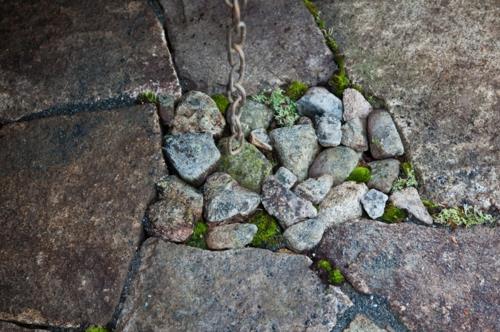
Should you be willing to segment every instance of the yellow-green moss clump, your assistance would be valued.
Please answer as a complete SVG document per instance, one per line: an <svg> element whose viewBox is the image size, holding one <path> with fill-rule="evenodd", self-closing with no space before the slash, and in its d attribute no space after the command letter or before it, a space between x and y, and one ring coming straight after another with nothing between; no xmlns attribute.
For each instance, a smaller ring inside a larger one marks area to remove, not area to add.
<svg viewBox="0 0 500 332"><path fill-rule="evenodd" d="M197 223L196 221L193 231L193 233L189 239L187 240L186 245L203 249L207 249L207 246L205 240L205 236L208 231L208 227L206 223L202 221L198 221Z"/></svg>
<svg viewBox="0 0 500 332"><path fill-rule="evenodd" d="M485 224L489 224L494 225L496 222L495 218L491 215L487 213L482 212L476 207L465 205L462 208L458 207L446 208L439 212L439 213L435 218L436 223L444 224L452 226L461 226L470 227L476 225Z"/></svg>
<svg viewBox="0 0 500 332"><path fill-rule="evenodd" d="M219 110L222 114L226 114L225 113L230 104L229 100L228 99L225 95L221 94L214 94L216 95L212 95L211 97L215 102Z"/></svg>
<svg viewBox="0 0 500 332"><path fill-rule="evenodd" d="M396 223L404 221L406 219L407 215L406 211L402 209L398 208L391 203L389 203L388 205L387 203L383 216L382 214L381 220L387 223Z"/></svg>
<svg viewBox="0 0 500 332"><path fill-rule="evenodd" d="M286 91L286 94L291 100L296 101L302 97L307 91L308 90L308 86L304 83L299 81L293 81L288 87Z"/></svg>
<svg viewBox="0 0 500 332"><path fill-rule="evenodd" d="M398 178L393 184L392 191L398 191L408 187L417 187L418 183L415 174L412 164L408 162L405 162L401 164L401 170L403 174L403 176Z"/></svg>
<svg viewBox="0 0 500 332"><path fill-rule="evenodd" d="M107 328L99 326L92 326L88 327L85 331L86 332L109 332L109 330Z"/></svg>
<svg viewBox="0 0 500 332"><path fill-rule="evenodd" d="M341 285L344 281L345 283L345 279L341 271L337 268L333 266L332 265L328 260L324 259L317 261L317 268L325 273L326 273L327 277L329 283L335 285Z"/></svg>
<svg viewBox="0 0 500 332"><path fill-rule="evenodd" d="M284 242L281 229L276 219L264 211L258 211L249 221L257 226L258 230L251 243L251 246L261 248L272 250L276 250L282 247Z"/></svg>
<svg viewBox="0 0 500 332"><path fill-rule="evenodd" d="M359 166L354 169L346 180L349 181L354 181L358 183L367 183L371 178L371 172L370 168L363 166Z"/></svg>
<svg viewBox="0 0 500 332"><path fill-rule="evenodd" d="M137 98L138 103L143 104L149 103L153 104L157 104L158 102L158 98L156 94L152 91L149 91L149 90L140 93Z"/></svg>

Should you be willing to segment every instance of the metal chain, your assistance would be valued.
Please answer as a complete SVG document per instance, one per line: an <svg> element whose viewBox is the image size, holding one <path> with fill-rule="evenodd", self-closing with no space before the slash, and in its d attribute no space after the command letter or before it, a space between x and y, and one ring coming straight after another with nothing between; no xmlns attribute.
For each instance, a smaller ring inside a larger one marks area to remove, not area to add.
<svg viewBox="0 0 500 332"><path fill-rule="evenodd" d="M229 27L228 34L228 60L231 67L229 77L227 89L227 95L231 104L229 105L227 119L229 123L232 135L228 141L228 149L230 154L234 155L239 153L243 146L244 135L240 121L241 111L242 107L246 101L246 92L242 84L246 67L245 56L243 49L246 38L246 25L241 19L241 9L239 0L225 0L226 5L232 10L232 26ZM236 149L233 145L234 141L238 142ZM243 0L243 6L246 6L246 0ZM237 40L233 39L235 35ZM236 62L236 55L238 60Z"/></svg>

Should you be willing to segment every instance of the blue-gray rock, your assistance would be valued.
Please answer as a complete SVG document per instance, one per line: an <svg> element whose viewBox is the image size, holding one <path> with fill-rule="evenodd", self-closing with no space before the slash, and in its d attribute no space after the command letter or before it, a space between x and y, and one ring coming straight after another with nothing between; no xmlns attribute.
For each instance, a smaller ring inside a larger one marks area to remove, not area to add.
<svg viewBox="0 0 500 332"><path fill-rule="evenodd" d="M365 118L369 115L372 110L372 106L370 104L359 91L349 88L344 90L343 95L343 105L344 109L343 116L344 121L349 121L356 118Z"/></svg>
<svg viewBox="0 0 500 332"><path fill-rule="evenodd" d="M361 198L361 202L365 211L366 211L370 218L375 219L381 217L384 213L385 208L387 200L388 200L388 196L381 192L375 189L371 189Z"/></svg>
<svg viewBox="0 0 500 332"><path fill-rule="evenodd" d="M371 156L376 159L383 159L404 155L404 147L396 127L390 114L385 111L378 110L371 113L368 119L367 127Z"/></svg>
<svg viewBox="0 0 500 332"><path fill-rule="evenodd" d="M260 129L256 129L251 131L249 137L249 142L261 150L268 151L272 151L272 147L270 138L265 129L261 128Z"/></svg>
<svg viewBox="0 0 500 332"><path fill-rule="evenodd" d="M241 115L240 120L241 124L245 137L249 135L252 130L259 129L267 129L272 121L273 119L273 112L270 108L263 104L250 99L247 99L241 110Z"/></svg>
<svg viewBox="0 0 500 332"><path fill-rule="evenodd" d="M299 114L310 117L312 120L317 116L325 115L324 114L333 116L340 120L342 119L343 110L342 105L342 101L323 87L312 87L307 91L305 95L298 100L297 107Z"/></svg>
<svg viewBox="0 0 500 332"><path fill-rule="evenodd" d="M420 196L416 188L409 187L399 191L397 191L391 194L390 201L397 207L405 210L411 215L419 221L426 224L432 224L433 220L426 208L421 201Z"/></svg>
<svg viewBox="0 0 500 332"><path fill-rule="evenodd" d="M348 147L360 152L368 151L369 148L368 143L366 128L366 119L356 118L348 121L342 126L342 135L341 144Z"/></svg>
<svg viewBox="0 0 500 332"><path fill-rule="evenodd" d="M301 252L312 249L321 241L323 234L325 230L325 223L318 219L309 219L302 222L300 222L291 226L285 231L283 235L287 243L288 248L296 252Z"/></svg>
<svg viewBox="0 0 500 332"><path fill-rule="evenodd" d="M363 211L360 200L366 193L368 189L364 183L356 183L351 181L347 181L331 189L328 194L320 205L319 210L318 219L322 220L327 227L342 223L361 217L363 213Z"/></svg>
<svg viewBox="0 0 500 332"><path fill-rule="evenodd" d="M186 133L184 134L172 135L165 137L165 145L164 149L168 160L172 166L178 173L182 179L193 185L197 186L201 185L209 174L214 170L221 155L214 142L212 135L207 133Z"/></svg>
<svg viewBox="0 0 500 332"><path fill-rule="evenodd" d="M230 249L242 248L250 243L257 232L258 228L255 224L241 224L237 223L235 224L231 224L218 226L210 230L207 236L206 241L207 247L213 250Z"/></svg>
<svg viewBox="0 0 500 332"><path fill-rule="evenodd" d="M292 188L295 184L297 182L297 178L291 171L284 167L280 167L276 172L274 176L275 176L276 180L278 181L284 186L288 189Z"/></svg>
<svg viewBox="0 0 500 332"><path fill-rule="evenodd" d="M384 159L386 160L374 161L369 163L368 165L371 169L371 178L367 184L369 188L374 188L379 190L385 193L389 193L391 191L393 183L398 177L400 170L400 162L396 159Z"/></svg>
<svg viewBox="0 0 500 332"><path fill-rule="evenodd" d="M347 147L339 146L340 147L329 148L320 153L311 166L309 172L309 177L316 178L329 173L333 178L333 186L342 183L347 178L358 163L361 155L357 152Z"/></svg>
<svg viewBox="0 0 500 332"><path fill-rule="evenodd" d="M298 196L310 201L314 204L319 204L324 198L330 190L333 184L333 178L330 174L325 174L316 179L314 178L310 178L298 184L293 190Z"/></svg>
<svg viewBox="0 0 500 332"><path fill-rule="evenodd" d="M326 114L315 118L316 128L316 133L319 144L324 147L333 147L338 146L341 142L342 137L341 124L341 120L329 114Z"/></svg>

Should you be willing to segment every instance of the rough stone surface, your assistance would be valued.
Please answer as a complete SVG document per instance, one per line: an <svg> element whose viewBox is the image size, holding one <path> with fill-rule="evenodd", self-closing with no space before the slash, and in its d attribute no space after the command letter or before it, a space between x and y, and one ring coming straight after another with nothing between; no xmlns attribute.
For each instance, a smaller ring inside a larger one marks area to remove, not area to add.
<svg viewBox="0 0 500 332"><path fill-rule="evenodd" d="M344 121L349 121L356 118L365 118L369 115L372 110L372 106L370 104L363 96L360 92L354 89L349 88L344 90L342 98L344 110L343 117Z"/></svg>
<svg viewBox="0 0 500 332"><path fill-rule="evenodd" d="M0 122L13 121L33 113L41 112L55 106L72 105L125 97L136 98L139 93L146 90L180 96L180 89L164 36L163 29L151 8L144 1L116 0L97 2L88 0L59 2L47 0L33 2L17 1L1 1L0 38L2 42L2 51L0 55Z"/></svg>
<svg viewBox="0 0 500 332"><path fill-rule="evenodd" d="M404 147L396 127L389 112L377 110L371 113L368 119L367 126L367 130L369 141L371 156L376 159L382 159L404 155Z"/></svg>
<svg viewBox="0 0 500 332"><path fill-rule="evenodd" d="M155 196L154 183L166 172L161 150L161 134L155 108L148 105L115 110L54 117L6 125L0 129L0 217L2 228L0 235L0 320L10 320L30 324L61 326L77 326L85 322L103 325L110 321L120 296L133 255L140 240L142 230L141 223L147 205Z"/></svg>
<svg viewBox="0 0 500 332"><path fill-rule="evenodd" d="M1 322L0 320L0 332L46 332L47 330L36 329L26 328L20 326L15 324L6 322Z"/></svg>
<svg viewBox="0 0 500 332"><path fill-rule="evenodd" d="M500 252L499 229L479 226L467 229L460 228L453 231L447 228L435 228L417 225L412 223L388 224L366 220L341 224L326 232L317 254L332 260L341 269L348 280L358 291L370 294L376 294L387 298L391 306L410 329L416 331L488 331L496 331L500 330L498 298L498 289L500 285L500 264L497 258Z"/></svg>
<svg viewBox="0 0 500 332"><path fill-rule="evenodd" d="M324 147L334 147L339 145L341 141L342 137L341 122L342 121L331 115L324 115L316 118L316 133L319 144Z"/></svg>
<svg viewBox="0 0 500 332"><path fill-rule="evenodd" d="M317 142L317 138L313 127L308 125L297 125L290 127L286 127L274 129L270 134L274 148L282 165L294 173L300 181L301 181L307 178L308 170L316 155L319 151L319 146Z"/></svg>
<svg viewBox="0 0 500 332"><path fill-rule="evenodd" d="M299 196L305 199L310 201L314 204L319 204L324 198L328 193L333 185L333 178L330 174L326 174L316 179L314 178L310 178L300 183L294 188L294 192Z"/></svg>
<svg viewBox="0 0 500 332"><path fill-rule="evenodd" d="M265 180L262 190L262 203L267 212L271 215L277 218L280 224L284 229L298 222L309 218L313 218L317 216L317 211L311 202L303 199L299 197L288 188L281 183L275 176L270 176Z"/></svg>
<svg viewBox="0 0 500 332"><path fill-rule="evenodd" d="M369 147L368 142L366 128L366 120L359 118L355 118L348 121L342 125L342 133L341 144L347 147L349 147L357 151L362 152L367 151Z"/></svg>
<svg viewBox="0 0 500 332"><path fill-rule="evenodd" d="M243 85L249 95L255 94L262 90L275 87L296 80L300 80L311 86L328 80L336 68L331 52L326 46L322 35L310 14L301 1L278 0L274 1L254 0L243 11L243 17L248 30L245 52L247 64L245 78ZM171 0L160 0L165 11L167 31L183 88L187 90L200 90L210 94L225 92L229 70L226 51L227 26L230 22L230 11L217 0L200 1L196 0L181 1ZM307 38L297 38L297 36L307 36ZM204 54L200 58L200 51Z"/></svg>
<svg viewBox="0 0 500 332"><path fill-rule="evenodd" d="M240 120L243 131L246 137L250 132L256 129L267 129L271 123L273 119L273 112L270 108L263 104L252 100L248 99L241 109L241 115Z"/></svg>
<svg viewBox="0 0 500 332"><path fill-rule="evenodd" d="M260 192L264 179L268 176L272 174L272 164L255 146L245 141L242 150L237 155L232 155L228 152L227 145L230 138L224 138L219 141L218 148L223 153L217 168L221 172L227 173L237 181L241 185L246 188L256 192Z"/></svg>
<svg viewBox="0 0 500 332"><path fill-rule="evenodd" d="M395 180L397 179L400 171L400 162L395 159L384 159L386 160L374 161L368 164L371 169L371 178L367 184L369 188L374 188L379 190L385 193L389 193Z"/></svg>
<svg viewBox="0 0 500 332"><path fill-rule="evenodd" d="M216 227L208 233L206 240L208 248L216 250L225 249L231 249L242 248L249 244L253 239L258 229L256 225L252 224L230 224Z"/></svg>
<svg viewBox="0 0 500 332"><path fill-rule="evenodd" d="M192 235L194 223L202 218L203 210L203 196L197 190L186 184L177 177L172 175L161 180L157 187L161 187L160 200L149 207L148 214L149 220L151 224L151 234L159 236L168 241L182 242L188 239Z"/></svg>
<svg viewBox="0 0 500 332"><path fill-rule="evenodd" d="M274 176L277 181L278 181L284 186L288 189L292 188L296 183L297 182L297 178L291 171L284 167L280 167L276 172Z"/></svg>
<svg viewBox="0 0 500 332"><path fill-rule="evenodd" d="M427 198L453 206L468 203L486 208L492 207L500 208L499 145L498 124L500 120L498 87L500 74L500 52L497 46L500 18L497 0L487 0L479 2L455 0L436 2L432 0L400 1L395 0L369 1L327 0L316 2L323 15L327 20L327 26L333 26L333 34L345 56L345 61L349 77L369 91L386 100L388 107L405 140L411 160L421 177L423 193Z"/></svg>
<svg viewBox="0 0 500 332"><path fill-rule="evenodd" d="M342 119L343 108L341 100L331 93L324 87L311 87L303 97L301 97L297 103L297 109L300 114L309 117L313 119L317 116L327 115L335 117L340 120Z"/></svg>
<svg viewBox="0 0 500 332"><path fill-rule="evenodd" d="M395 192L390 196L390 200L396 207L409 211L407 212L420 221L427 224L432 224L433 220L426 208L423 204L418 193L417 188L409 187Z"/></svg>
<svg viewBox="0 0 500 332"><path fill-rule="evenodd" d="M387 200L388 200L388 196L381 192L375 189L371 189L361 198L361 202L365 211L366 211L370 218L375 219L381 217L384 213L385 208Z"/></svg>
<svg viewBox="0 0 500 332"><path fill-rule="evenodd" d="M206 178L216 167L221 155L214 142L212 135L207 133L187 133L183 134L166 136L164 149L168 160L172 166L179 174L181 178L191 184L198 186L202 184Z"/></svg>
<svg viewBox="0 0 500 332"><path fill-rule="evenodd" d="M157 96L158 100L158 113L160 117L163 126L166 126L170 131L175 115L175 96L161 94Z"/></svg>
<svg viewBox="0 0 500 332"><path fill-rule="evenodd" d="M328 227L348 221L362 217L363 211L360 200L366 193L368 189L364 183L359 184L351 181L342 183L342 184L332 188L319 207L318 219L322 220L325 224Z"/></svg>
<svg viewBox="0 0 500 332"><path fill-rule="evenodd" d="M360 158L360 154L349 148L340 146L333 148L327 149L320 153L314 161L309 170L309 177L316 178L329 173L333 178L333 184L336 185L342 183L350 174L357 165Z"/></svg>
<svg viewBox="0 0 500 332"><path fill-rule="evenodd" d="M173 120L171 132L172 134L176 134L192 132L201 133L209 133L216 137L222 136L226 123L224 117L218 108L215 102L210 96L198 91L189 91L187 94L183 95L175 111L175 116Z"/></svg>
<svg viewBox="0 0 500 332"><path fill-rule="evenodd" d="M266 130L261 128L262 129L256 129L251 132L249 136L249 142L258 148L265 151L272 151L272 147L270 138Z"/></svg>
<svg viewBox="0 0 500 332"><path fill-rule="evenodd" d="M253 192L238 185L238 183L227 174L218 172L210 176L203 187L205 208L204 211L205 220L209 222L219 222L241 220L251 215L257 208L261 201L260 196Z"/></svg>
<svg viewBox="0 0 500 332"><path fill-rule="evenodd" d="M362 314L358 314L351 322L348 327L348 328L343 331L344 332L389 332L385 329L383 329L379 327L368 318Z"/></svg>
<svg viewBox="0 0 500 332"><path fill-rule="evenodd" d="M320 220L316 219L311 219L295 224L291 226L285 231L283 235L286 241L289 248L297 252L302 252L313 248L321 241L323 234L325 230L325 223Z"/></svg>

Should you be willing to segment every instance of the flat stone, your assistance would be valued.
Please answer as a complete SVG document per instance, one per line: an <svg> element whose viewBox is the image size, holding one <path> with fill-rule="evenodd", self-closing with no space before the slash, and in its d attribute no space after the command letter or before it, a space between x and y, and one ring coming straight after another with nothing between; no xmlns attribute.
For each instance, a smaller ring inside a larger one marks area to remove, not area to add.
<svg viewBox="0 0 500 332"><path fill-rule="evenodd" d="M241 124L245 137L249 135L252 130L259 129L267 129L270 125L273 119L273 112L270 108L263 104L257 102L250 99L247 99L246 103L242 106L240 120Z"/></svg>
<svg viewBox="0 0 500 332"><path fill-rule="evenodd" d="M249 142L258 148L265 151L272 151L273 149L272 147L270 138L265 129L261 128L259 129L252 130L249 136Z"/></svg>
<svg viewBox="0 0 500 332"><path fill-rule="evenodd" d="M361 202L365 211L366 211L370 218L375 219L381 217L384 213L385 208L387 200L388 200L388 196L381 192L375 189L371 189L361 198Z"/></svg>
<svg viewBox="0 0 500 332"><path fill-rule="evenodd" d="M397 207L405 210L419 221L428 224L432 224L433 220L426 208L423 204L418 193L417 188L409 187L395 192L390 196L390 201Z"/></svg>
<svg viewBox="0 0 500 332"><path fill-rule="evenodd" d="M47 330L36 329L26 328L20 326L12 323L4 322L0 322L0 332L46 332Z"/></svg>
<svg viewBox="0 0 500 332"><path fill-rule="evenodd" d="M208 248L215 250L243 248L250 243L257 232L258 229L256 225L252 224L230 224L216 227L209 232L207 236L206 241Z"/></svg>
<svg viewBox="0 0 500 332"><path fill-rule="evenodd" d="M300 181L307 179L308 170L319 150L319 146L317 142L317 138L313 127L308 125L294 125L296 126L278 128L271 131L270 135L275 150L282 165L294 173Z"/></svg>
<svg viewBox="0 0 500 332"><path fill-rule="evenodd" d="M350 79L375 95L384 99L408 147L410 159L420 176L422 193L426 198L452 206L466 204L479 206L486 209L493 207L500 210L500 179L498 167L500 139L497 125L500 121L498 86L498 78L500 74L500 53L497 46L500 18L497 12L498 2L494 0L477 2L455 0L443 1L437 6L434 0L404 1L383 0L379 1L363 0L355 2L328 0L316 2L329 26L333 27L333 35L345 56L345 62Z"/></svg>
<svg viewBox="0 0 500 332"><path fill-rule="evenodd" d="M340 147L330 148L325 150L319 154L312 165L309 170L309 177L316 178L327 174L333 176L333 185L337 185L343 182L347 178L357 165L360 158L360 154L350 148L339 146Z"/></svg>
<svg viewBox="0 0 500 332"><path fill-rule="evenodd" d="M364 183L357 183L350 181L343 183L342 184L332 188L319 207L318 219L322 220L325 224L328 227L355 219L360 218L364 212L361 203L361 198L367 193L368 189Z"/></svg>
<svg viewBox="0 0 500 332"><path fill-rule="evenodd" d="M190 331L217 331L224 328L241 331L289 331L300 330L329 331L336 325L337 317L353 304L338 287L325 286L310 268L312 261L305 256L281 253L277 254L267 250L249 248L214 252L160 241L156 239L147 239L141 249L141 268L131 287L118 322L117 331L162 331L167 330Z"/></svg>
<svg viewBox="0 0 500 332"><path fill-rule="evenodd" d="M173 120L171 132L173 134L188 133L207 133L211 134L215 137L220 137L224 131L226 123L224 117L218 108L215 102L210 96L198 91L190 91L182 97L175 111L175 116Z"/></svg>
<svg viewBox="0 0 500 332"><path fill-rule="evenodd" d="M370 104L359 91L349 88L344 90L342 98L343 105L344 109L343 118L345 122L352 120L356 118L360 119L367 118L372 110L372 106Z"/></svg>
<svg viewBox="0 0 500 332"><path fill-rule="evenodd" d="M311 202L303 199L299 197L288 188L274 176L270 176L265 180L262 190L262 203L267 212L278 219L281 226L286 229L288 227L298 222L307 219L317 217L317 211Z"/></svg>
<svg viewBox="0 0 500 332"><path fill-rule="evenodd" d="M330 115L324 115L316 118L316 133L319 144L324 147L334 147L339 145L341 141L342 137L341 125L341 121L335 117Z"/></svg>
<svg viewBox="0 0 500 332"><path fill-rule="evenodd" d="M207 133L186 133L184 134L170 135L165 138L165 144L164 149L166 153L166 157L174 169L178 172L180 177L187 182L196 186L202 185L206 178L216 167L221 155L214 142L212 135Z"/></svg>
<svg viewBox="0 0 500 332"><path fill-rule="evenodd" d="M325 230L325 223L320 220L316 219L311 219L295 224L291 226L285 231L283 235L286 241L289 248L297 252L301 252L312 249L321 241L323 234Z"/></svg>
<svg viewBox="0 0 500 332"><path fill-rule="evenodd" d="M364 152L369 150L366 128L366 119L355 118L345 122L341 129L342 133L341 144L359 152Z"/></svg>
<svg viewBox="0 0 500 332"><path fill-rule="evenodd" d="M267 1L263 0L254 0L241 11L248 30L247 38L244 48L247 66L243 85L249 95L299 79L312 87L322 82L326 83L336 68L331 51L326 47L323 37L309 12L300 1L291 2L286 0ZM211 94L225 92L230 70L227 59L227 26L230 22L231 12L227 6L220 5L220 1L213 0L202 2L195 0L182 1L170 0L160 0L166 16L166 28L183 88L187 90L199 90ZM308 36L298 43L297 36ZM201 50L204 56L199 57Z"/></svg>
<svg viewBox="0 0 500 332"><path fill-rule="evenodd" d="M391 191L394 181L398 178L400 170L400 162L395 159L384 159L386 160L374 161L369 163L368 165L371 169L371 178L367 184L369 188L374 188L379 190L385 193L389 193Z"/></svg>
<svg viewBox="0 0 500 332"><path fill-rule="evenodd" d="M0 130L0 215L2 227L0 234L0 273L1 277L0 320L14 321L27 324L67 327L77 327L86 322L104 325L110 321L118 303L131 261L141 238L142 229L141 222L147 206L155 197L154 183L166 172L161 150L161 136L156 109L150 104L109 111L79 113L71 116L59 116L5 125Z"/></svg>
<svg viewBox="0 0 500 332"><path fill-rule="evenodd" d="M204 216L206 221L211 222L240 221L254 213L261 201L260 196L253 192L240 186L230 175L218 172L210 176L207 180L203 188L205 209L204 210Z"/></svg>
<svg viewBox="0 0 500 332"><path fill-rule="evenodd" d="M333 185L333 178L330 174L326 174L316 179L314 178L310 178L298 184L294 189L294 191L298 196L310 201L314 204L320 204L325 197L328 193Z"/></svg>
<svg viewBox="0 0 500 332"><path fill-rule="evenodd" d="M272 174L272 164L255 146L243 140L244 145L239 154L232 155L228 152L227 145L229 141L229 138L224 138L219 141L218 148L222 152L222 156L217 167L218 171L227 173L241 185L246 188L259 193L261 190L262 184L266 177Z"/></svg>
<svg viewBox="0 0 500 332"><path fill-rule="evenodd" d="M342 101L324 87L312 87L307 91L305 95L298 100L297 105L297 109L300 114L314 119L316 116L329 115L341 120L343 111Z"/></svg>
<svg viewBox="0 0 500 332"><path fill-rule="evenodd" d="M383 329L379 327L367 317L361 314L357 314L353 320L352 320L347 329L343 329L345 330L342 332L389 332L385 329Z"/></svg>
<svg viewBox="0 0 500 332"><path fill-rule="evenodd" d="M500 306L493 304L498 302L498 288L500 284L500 271L498 256L500 252L499 229L480 226L464 229L435 228L417 225L413 223L387 224L368 220L362 220L355 222L345 223L332 228L326 233L316 254L335 262L354 289L367 294L376 294L387 299L391 307L411 331L434 331L437 327L444 331L499 331L500 323L497 318L500 314Z"/></svg>
<svg viewBox="0 0 500 332"><path fill-rule="evenodd" d="M284 186L288 189L292 188L296 183L297 182L297 178L291 171L284 167L280 167L276 172L274 176L277 181L278 181Z"/></svg>
<svg viewBox="0 0 500 332"><path fill-rule="evenodd" d="M158 236L168 241L183 242L189 238L193 232L194 223L202 218L203 210L203 196L195 189L185 183L173 175L162 179L156 187L161 187L160 200L149 207L148 215L151 226L150 234Z"/></svg>
<svg viewBox="0 0 500 332"><path fill-rule="evenodd" d="M389 112L377 110L371 113L368 119L367 126L367 130L370 147L370 151L373 158L378 159L383 159L404 155L404 147L396 127Z"/></svg>
<svg viewBox="0 0 500 332"><path fill-rule="evenodd" d="M139 93L149 90L159 94L168 94L180 97L180 88L167 46L162 26L149 5L143 1L126 1L112 0L103 2L85 1L60 2L47 0L32 2L2 1L0 5L2 16L0 23L0 39L2 43L2 51L0 55L0 122L8 122L58 106L67 107L76 110L72 105L100 102L119 103L120 99L136 98Z"/></svg>

